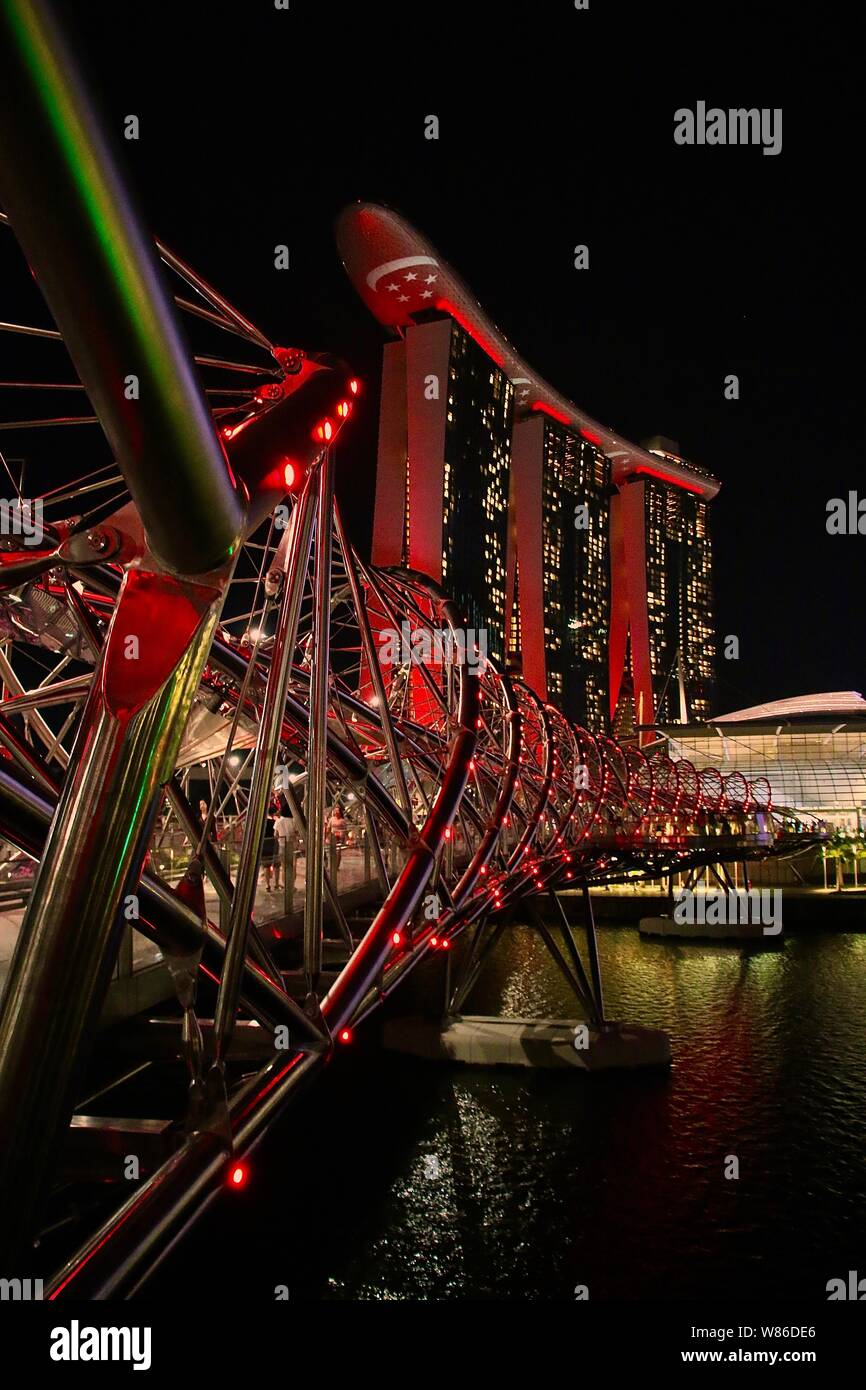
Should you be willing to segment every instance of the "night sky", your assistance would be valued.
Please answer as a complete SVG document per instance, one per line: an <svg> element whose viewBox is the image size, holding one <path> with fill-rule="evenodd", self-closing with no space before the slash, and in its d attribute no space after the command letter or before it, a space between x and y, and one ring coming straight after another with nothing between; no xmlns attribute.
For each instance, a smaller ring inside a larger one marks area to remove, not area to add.
<svg viewBox="0 0 866 1390"><path fill-rule="evenodd" d="M287 14L269 0L82 1L61 6L81 41L104 110L119 135L126 114L139 115L142 137L120 148L154 231L200 270L278 343L338 352L369 384L362 411L340 451L341 495L360 548L369 546L375 454L378 366L384 334L356 297L337 259L331 226L341 206L358 198L390 203L431 239L525 358L563 394L634 440L661 432L723 481L712 511L719 635L738 634L742 659L720 663L718 711L811 691L864 687L861 613L864 536L828 536L827 500L865 486L860 396L863 277L858 189L862 183L862 126L855 104L863 76L839 69L840 54L858 47L842 26L850 10L770 4L622 4L593 0L585 13L566 0L523 5L346 4L293 0ZM782 107L784 145L775 158L754 147L681 148L673 141L674 111L702 100L719 107ZM291 270L274 270L273 247L290 246ZM590 270L573 269L573 246L589 245ZM740 401L724 400L724 377L739 375ZM439 116L440 140L424 140L424 117Z"/></svg>

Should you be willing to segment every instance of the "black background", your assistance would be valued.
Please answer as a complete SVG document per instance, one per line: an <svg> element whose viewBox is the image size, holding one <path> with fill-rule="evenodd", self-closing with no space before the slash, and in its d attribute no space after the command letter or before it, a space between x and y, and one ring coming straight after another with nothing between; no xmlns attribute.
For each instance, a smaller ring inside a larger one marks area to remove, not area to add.
<svg viewBox="0 0 866 1390"><path fill-rule="evenodd" d="M390 203L433 240L524 357L562 393L633 439L662 432L723 481L712 508L719 635L739 635L741 660L720 662L719 712L782 696L862 686L862 558L866 537L826 535L826 502L859 487L865 496L861 415L862 185L861 49L853 7L591 2L583 13L568 0L513 6L486 3L374 4L297 0L283 13L269 0L79 1L60 6L78 39L109 123L120 137L125 115L138 114L141 138L120 148L153 230L199 269L278 343L339 352L369 383L363 407L341 452L341 491L358 544L369 545L382 330L359 302L337 259L331 227L339 208L356 197ZM673 144L674 111L702 100L721 107L783 107L783 148L774 158L753 147L682 148ZM273 247L290 246L291 270L275 271ZM589 245L590 271L573 269L573 247ZM740 401L723 399L726 374L739 375ZM424 117L440 117L440 140L424 139Z"/></svg>

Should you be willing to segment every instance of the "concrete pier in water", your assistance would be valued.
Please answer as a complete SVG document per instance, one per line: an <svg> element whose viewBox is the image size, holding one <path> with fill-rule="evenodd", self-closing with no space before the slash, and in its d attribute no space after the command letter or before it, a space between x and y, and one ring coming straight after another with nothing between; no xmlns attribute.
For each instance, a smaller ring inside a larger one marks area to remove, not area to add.
<svg viewBox="0 0 866 1390"><path fill-rule="evenodd" d="M670 1038L660 1030L613 1021L600 1028L576 1020L511 1018L460 1014L444 1021L414 1017L392 1020L383 1025L383 1043L389 1049L425 1059L485 1066L495 1065L550 1068L571 1068L589 1072L670 1065L671 1059Z"/></svg>

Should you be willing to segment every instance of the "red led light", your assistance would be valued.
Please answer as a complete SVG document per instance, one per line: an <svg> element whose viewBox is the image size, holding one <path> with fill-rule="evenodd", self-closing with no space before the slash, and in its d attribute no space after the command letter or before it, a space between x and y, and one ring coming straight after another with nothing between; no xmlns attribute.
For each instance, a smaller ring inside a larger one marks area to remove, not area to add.
<svg viewBox="0 0 866 1390"><path fill-rule="evenodd" d="M230 1177L230 1185L238 1189L246 1184L248 1176L248 1171L245 1164L238 1164L231 1170Z"/></svg>
<svg viewBox="0 0 866 1390"><path fill-rule="evenodd" d="M256 417L255 413L253 412L233 426L229 425L224 426L220 432L223 438L230 441L242 432Z"/></svg>
<svg viewBox="0 0 866 1390"><path fill-rule="evenodd" d="M325 419L318 424L313 433L313 438L320 442L329 442L333 436L333 424L329 419Z"/></svg>
<svg viewBox="0 0 866 1390"><path fill-rule="evenodd" d="M499 367L503 367L504 361L502 353L490 339L483 335L475 320L462 312L459 307L443 297L438 297L430 307L443 311L456 320L461 326Z"/></svg>
<svg viewBox="0 0 866 1390"><path fill-rule="evenodd" d="M399 931L395 931L392 935L392 944L395 946L400 946L403 940L402 935Z"/></svg>
<svg viewBox="0 0 866 1390"><path fill-rule="evenodd" d="M439 941L436 936L432 936L430 940L430 946L435 949L439 945Z"/></svg>
<svg viewBox="0 0 866 1390"><path fill-rule="evenodd" d="M351 409L351 404L347 401L341 401L337 407L337 415L342 418L348 417Z"/></svg>
<svg viewBox="0 0 866 1390"><path fill-rule="evenodd" d="M291 490L296 480L296 471L295 467L290 461L286 461L284 465L283 474L283 480L286 488Z"/></svg>
<svg viewBox="0 0 866 1390"><path fill-rule="evenodd" d="M450 840L451 836L451 828L447 827L444 831L444 840Z"/></svg>
<svg viewBox="0 0 866 1390"><path fill-rule="evenodd" d="M351 379L349 382L349 390L353 395L357 395L359 391L360 387L360 382L356 379Z"/></svg>
<svg viewBox="0 0 866 1390"><path fill-rule="evenodd" d="M676 486L693 493L702 494L704 488L689 483L682 479L644 465L641 465L633 470L632 476L645 475L658 478L669 484Z"/></svg>
<svg viewBox="0 0 866 1390"><path fill-rule="evenodd" d="M450 946L450 941L447 939L443 939L440 944L442 949L448 949Z"/></svg>
<svg viewBox="0 0 866 1390"><path fill-rule="evenodd" d="M352 1034L350 1028L344 1028L339 1031L338 1037L340 1042L346 1044L350 1043L352 1040Z"/></svg>
<svg viewBox="0 0 866 1390"><path fill-rule="evenodd" d="M531 404L530 411L541 413L546 415L558 422L567 426L572 426L573 422L572 418L549 404L540 400L536 400Z"/></svg>

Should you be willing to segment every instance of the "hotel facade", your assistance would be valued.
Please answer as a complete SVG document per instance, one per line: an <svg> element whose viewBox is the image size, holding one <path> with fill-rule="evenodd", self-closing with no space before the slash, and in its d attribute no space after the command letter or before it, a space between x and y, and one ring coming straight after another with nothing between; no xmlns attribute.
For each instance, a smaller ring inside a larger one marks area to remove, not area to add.
<svg viewBox="0 0 866 1390"><path fill-rule="evenodd" d="M682 458L668 440L635 445L594 420L544 382L516 353L452 269L417 231L389 208L359 203L344 210L337 224L338 247L349 276L364 302L393 337L384 350L372 559L377 565L407 564L432 576L456 599L470 627L486 629L489 654L525 680L539 695L591 730L650 740L654 722L704 720L712 711L715 649L708 505L720 487L713 475Z"/></svg>

